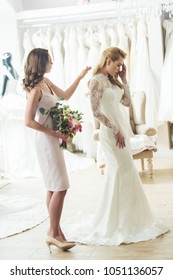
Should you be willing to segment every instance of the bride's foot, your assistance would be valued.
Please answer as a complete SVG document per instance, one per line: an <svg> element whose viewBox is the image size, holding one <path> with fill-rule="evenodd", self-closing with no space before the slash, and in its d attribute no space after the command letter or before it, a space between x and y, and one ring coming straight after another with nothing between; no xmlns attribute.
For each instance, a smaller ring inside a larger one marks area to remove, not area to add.
<svg viewBox="0 0 173 280"><path fill-rule="evenodd" d="M50 246L53 245L60 249L64 251L66 251L70 249L76 245L74 242L61 241L63 240L60 238L56 239L58 238L54 238L49 235L48 234L48 239L47 237L46 243L49 249L49 250L51 254L51 250Z"/></svg>

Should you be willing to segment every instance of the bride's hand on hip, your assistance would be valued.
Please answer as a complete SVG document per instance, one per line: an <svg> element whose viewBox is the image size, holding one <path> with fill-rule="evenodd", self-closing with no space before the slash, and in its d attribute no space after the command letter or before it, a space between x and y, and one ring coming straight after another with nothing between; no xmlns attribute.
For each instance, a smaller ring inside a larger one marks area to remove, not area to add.
<svg viewBox="0 0 173 280"><path fill-rule="evenodd" d="M115 135L116 141L116 146L118 146L120 148L124 148L125 146L125 139L123 135L122 135L120 131L117 131L119 132Z"/></svg>

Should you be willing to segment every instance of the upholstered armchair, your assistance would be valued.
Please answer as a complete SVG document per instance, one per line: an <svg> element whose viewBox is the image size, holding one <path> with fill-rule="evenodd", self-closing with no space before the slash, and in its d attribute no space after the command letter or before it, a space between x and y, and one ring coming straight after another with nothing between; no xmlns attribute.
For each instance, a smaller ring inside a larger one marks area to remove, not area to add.
<svg viewBox="0 0 173 280"><path fill-rule="evenodd" d="M145 117L146 97L144 91L132 92L132 102L130 108L126 110L126 116L129 122L129 131L130 139L132 154L134 159L141 159L141 165L143 171L145 169L144 162L145 158L147 160L148 172L149 175L152 179L153 171L153 164L152 162L153 154L157 149L155 141L156 129L146 125ZM93 136L94 140L98 141L97 162L102 174L104 174L104 170L106 162L104 158L104 153L99 142L99 131L100 123L95 119L95 130Z"/></svg>

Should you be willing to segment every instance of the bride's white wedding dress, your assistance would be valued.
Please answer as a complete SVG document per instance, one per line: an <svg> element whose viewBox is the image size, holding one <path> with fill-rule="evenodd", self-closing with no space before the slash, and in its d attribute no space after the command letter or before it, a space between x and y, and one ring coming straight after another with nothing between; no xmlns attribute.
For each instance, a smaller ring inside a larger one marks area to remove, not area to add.
<svg viewBox="0 0 173 280"><path fill-rule="evenodd" d="M127 96L123 98L123 91L118 86L112 85L107 76L101 74L97 74L92 79L90 84L92 108L95 116L101 124L100 131L100 140L107 159L107 172L105 176L104 186L102 195L95 212L93 216L89 217L78 218L78 222L74 222L71 226L64 228L68 237L75 241L88 244L111 245L118 245L122 243L129 243L143 241L153 239L169 230L155 215L151 210L142 186L140 178L132 157L128 134L128 130L121 111L119 107L120 103L127 105L128 100ZM122 149L116 146L115 133L119 128L125 137L126 146ZM125 92L129 97L128 86L124 85Z"/></svg>

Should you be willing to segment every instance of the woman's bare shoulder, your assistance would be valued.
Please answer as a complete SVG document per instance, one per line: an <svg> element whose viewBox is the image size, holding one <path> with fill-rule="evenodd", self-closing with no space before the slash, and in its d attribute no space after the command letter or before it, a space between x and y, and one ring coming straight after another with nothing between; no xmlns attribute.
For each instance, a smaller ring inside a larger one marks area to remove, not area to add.
<svg viewBox="0 0 173 280"><path fill-rule="evenodd" d="M30 97L35 98L36 98L40 99L42 95L42 91L39 85L35 85L37 86L33 86L35 87L33 88L29 91L26 91L26 95L28 99Z"/></svg>

